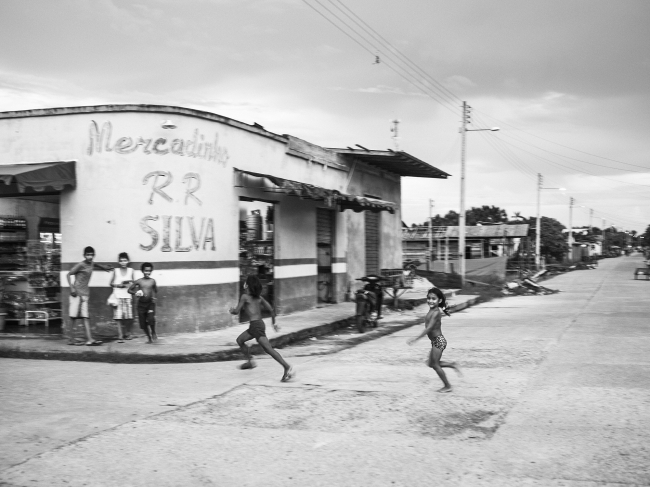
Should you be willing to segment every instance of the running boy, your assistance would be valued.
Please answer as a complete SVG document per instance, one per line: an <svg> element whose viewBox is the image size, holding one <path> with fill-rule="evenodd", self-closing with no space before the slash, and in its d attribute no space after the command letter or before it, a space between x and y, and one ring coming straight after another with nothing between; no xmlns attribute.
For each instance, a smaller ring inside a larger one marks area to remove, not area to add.
<svg viewBox="0 0 650 487"><path fill-rule="evenodd" d="M83 343L75 340L74 333L76 329L76 319L82 319L84 324L86 339L85 345L90 346L102 345L102 341L93 339L90 326L88 308L90 291L89 284L94 269L98 269L110 272L113 268L110 266L104 266L93 262L95 255L95 250L89 246L84 249L84 261L77 264L67 273L67 280L70 288L69 311L69 315L71 322L71 328L68 332L68 343L71 345L82 345ZM72 276L76 276L73 283Z"/></svg>
<svg viewBox="0 0 650 487"><path fill-rule="evenodd" d="M431 341L432 347L427 363L438 375L445 386L437 391L446 393L452 391L452 387L448 381L445 372L441 369L444 367L455 369L457 373L461 373L459 368L455 362L443 362L440 360L447 343L441 331L441 320L442 314L441 309L446 310L446 299L442 291L437 288L431 288L427 294L427 303L430 308L425 318L425 330L418 336L407 340L407 344L411 345L424 336L427 335Z"/></svg>
<svg viewBox="0 0 650 487"><path fill-rule="evenodd" d="M156 281L151 276L153 269L153 265L149 262L141 264L141 270L144 277L133 282L127 292L138 297L137 310L140 326L145 332L148 338L147 343L151 344L157 338L155 326L155 312L157 296L157 288Z"/></svg>
<svg viewBox="0 0 650 487"><path fill-rule="evenodd" d="M249 328L240 335L236 340L241 349L247 357L247 362L241 365L240 368L245 369L251 369L256 367L256 363L251 357L249 348L245 342L255 338L264 351L284 367L284 373L281 379L282 383L288 381L295 376L295 369L286 362L283 358L271 345L265 333L265 324L261 317L261 308L262 306L271 312L272 318L272 325L277 332L279 329L275 322L275 313L273 307L261 296L262 288L262 284L257 276L249 275L246 279L244 286L245 294L243 294L236 308L229 308L231 314L238 315L243 308L246 311L250 319Z"/></svg>

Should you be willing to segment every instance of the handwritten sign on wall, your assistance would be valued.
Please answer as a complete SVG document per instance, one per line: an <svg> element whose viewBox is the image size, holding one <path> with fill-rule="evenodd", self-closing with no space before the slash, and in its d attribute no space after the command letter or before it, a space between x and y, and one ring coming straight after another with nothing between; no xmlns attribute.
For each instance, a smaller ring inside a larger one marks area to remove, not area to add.
<svg viewBox="0 0 650 487"><path fill-rule="evenodd" d="M109 152L113 151L118 154L130 154L138 152L148 155L164 156L168 154L214 161L225 166L229 158L227 149L219 144L219 137L216 133L209 142L207 137L196 129L191 139L178 138L170 139L163 137L147 137L139 136L135 137L123 136L113 140L113 128L110 121L105 121L100 128L96 121L92 119L89 129L89 144L86 152L91 157L94 153Z"/></svg>
<svg viewBox="0 0 650 487"><path fill-rule="evenodd" d="M162 244L160 248L161 252L186 252L202 250L216 251L214 224L213 218L201 217L200 222L191 216L153 215L147 215L140 220L140 228L151 237L150 243L145 245L140 244L141 250L150 251L157 247L162 233ZM152 188L147 201L152 205L157 198L168 203L173 203L173 198L169 193L173 191L173 186L166 190L165 188L172 185L174 178L171 172L165 171L153 171L146 174L141 183L146 186L152 180ZM182 181L185 186L184 191L184 206L192 202L200 206L202 202L195 193L201 188L201 179L199 173L189 172L183 176ZM172 229L175 236L172 247ZM162 224L161 232L155 228L159 229Z"/></svg>

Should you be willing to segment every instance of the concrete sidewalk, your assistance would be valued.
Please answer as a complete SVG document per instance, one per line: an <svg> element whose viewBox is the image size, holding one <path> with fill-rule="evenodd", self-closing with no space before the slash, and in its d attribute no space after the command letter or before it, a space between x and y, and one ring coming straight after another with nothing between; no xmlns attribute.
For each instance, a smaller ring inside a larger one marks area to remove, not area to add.
<svg viewBox="0 0 650 487"><path fill-rule="evenodd" d="M241 359L242 355L235 341L236 337L248 328L248 323L241 323L227 328L206 332L168 335L160 334L157 343L147 344L144 335L120 344L114 340L105 342L100 346L70 346L62 337L29 337L17 335L0 335L0 357L13 358L122 363L163 363L208 362ZM276 333L267 321L267 335L274 347L280 348L301 340L323 335L354 324L355 303L344 302L277 317L280 330ZM401 330L422 321L424 315L414 320L412 314L407 315L384 305L384 316L378 327L363 334L355 333L348 334L340 338L350 346ZM467 308L479 302L478 296L455 296L455 290L445 290L452 312ZM401 300L413 306L424 304L426 296L426 290L413 289L401 296ZM256 343L251 349L254 354L263 353Z"/></svg>

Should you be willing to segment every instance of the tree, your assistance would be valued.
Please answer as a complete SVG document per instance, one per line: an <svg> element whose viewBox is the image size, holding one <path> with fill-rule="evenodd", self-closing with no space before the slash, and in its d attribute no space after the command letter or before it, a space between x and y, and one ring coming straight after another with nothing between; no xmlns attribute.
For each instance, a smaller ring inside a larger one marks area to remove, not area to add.
<svg viewBox="0 0 650 487"><path fill-rule="evenodd" d="M459 214L451 209L444 217L439 214L436 215L431 218L432 224L434 226L454 226L458 225L459 218ZM421 225L426 226L428 225L428 220Z"/></svg>
<svg viewBox="0 0 650 487"><path fill-rule="evenodd" d="M639 239L640 245L648 247L649 245L650 247L650 226L649 224L644 233L639 236Z"/></svg>
<svg viewBox="0 0 650 487"><path fill-rule="evenodd" d="M557 220L552 218L541 216L540 256L551 257L557 260L562 260L568 249L567 238L561 231L566 228ZM530 225L529 230L529 238L536 239L536 218L530 217L528 221Z"/></svg>
<svg viewBox="0 0 650 487"><path fill-rule="evenodd" d="M472 207L466 214L466 225L472 226L481 223L507 223L508 219L506 211L495 206L488 206L484 205L481 207Z"/></svg>

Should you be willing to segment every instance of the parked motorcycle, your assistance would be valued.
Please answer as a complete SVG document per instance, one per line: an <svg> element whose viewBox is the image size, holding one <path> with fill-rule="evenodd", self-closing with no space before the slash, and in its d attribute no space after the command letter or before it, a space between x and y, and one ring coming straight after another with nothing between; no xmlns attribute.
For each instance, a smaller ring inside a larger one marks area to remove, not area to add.
<svg viewBox="0 0 650 487"><path fill-rule="evenodd" d="M381 308L383 300L383 289L380 282L386 280L380 276L374 275L369 275L356 280L368 283L361 289L355 291L356 311L356 325L359 332L364 333L367 327L374 328L378 326L378 321L381 317Z"/></svg>

